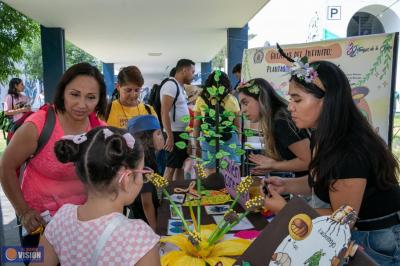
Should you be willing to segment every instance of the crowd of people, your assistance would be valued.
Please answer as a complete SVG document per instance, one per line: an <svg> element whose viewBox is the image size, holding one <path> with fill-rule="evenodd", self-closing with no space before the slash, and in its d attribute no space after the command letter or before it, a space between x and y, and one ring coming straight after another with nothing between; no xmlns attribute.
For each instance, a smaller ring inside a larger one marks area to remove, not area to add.
<svg viewBox="0 0 400 266"><path fill-rule="evenodd" d="M140 101L140 95L144 80L138 67L130 66L121 68L112 100L108 101L103 77L97 68L86 63L75 64L65 72L56 88L53 103L29 116L13 136L2 157L0 176L3 189L15 209L18 219L22 246L45 246L45 262L49 265L105 264L128 265L160 265L158 246L159 236L155 235L160 197L155 187L146 179L146 174L153 172L161 174L170 181L184 179L185 164L190 164L190 156L197 156L208 162L205 167L209 175L216 171L216 161L208 161L208 154L216 152L215 147L205 140L199 141L202 124L211 122L204 115L206 109L220 108L234 114L233 124L235 129L221 133L222 144L219 148L233 155L232 160L240 164L240 159L232 150L232 144L240 145L241 117L258 124L264 149L262 154L249 154L247 159L255 165L251 171L256 175L270 174L265 180L270 192L265 197L265 207L277 214L288 203L282 194L311 196L311 206L317 197L329 207L315 209L322 215L328 215L343 205L350 205L357 211L359 219L354 226L351 237L374 259L381 264L400 263L400 188L398 182L399 165L396 159L383 141L356 107L352 99L349 81L339 66L327 61L312 62L301 71L290 69L289 101L278 95L267 79L257 78L232 86L227 74L220 71L213 71L205 82L204 88L191 99L192 105L188 105L188 95L184 87L192 82L196 64L188 59L180 59L170 77L154 88L157 92L154 106ZM29 101L23 94L24 84L19 78L11 80L4 106L5 113L16 121L26 112L30 112ZM56 122L47 142L36 155L36 148L41 145L41 135L47 125L48 113L54 109ZM203 119L192 119L192 140L182 137L190 123L183 118L189 115ZM223 88L216 102L208 89L214 86ZM274 172L292 172L292 178L275 176ZM177 148L177 142L186 142L188 149ZM31 234L39 228L45 229L43 234ZM49 224L44 215L47 211L52 218ZM236 65L232 73L240 73L240 65ZM290 64L295 61L280 51ZM26 168L18 175L20 168L26 161Z"/></svg>

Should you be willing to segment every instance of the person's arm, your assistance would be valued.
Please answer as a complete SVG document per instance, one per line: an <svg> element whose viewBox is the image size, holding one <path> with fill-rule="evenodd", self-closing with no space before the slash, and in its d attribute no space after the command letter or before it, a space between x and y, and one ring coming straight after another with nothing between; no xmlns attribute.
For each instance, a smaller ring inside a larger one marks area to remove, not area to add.
<svg viewBox="0 0 400 266"><path fill-rule="evenodd" d="M160 263L159 249L159 245L157 243L153 248L140 259L135 265L138 266L158 266L162 265Z"/></svg>
<svg viewBox="0 0 400 266"><path fill-rule="evenodd" d="M18 114L30 111L30 107L26 107L18 108L14 109L12 96L10 94L6 96L4 104L4 111L5 115L9 116L13 116Z"/></svg>
<svg viewBox="0 0 400 266"><path fill-rule="evenodd" d="M5 111L4 110L5 115L10 116L12 116L22 113L28 112L32 109L29 107L22 107L24 108L19 108L11 110Z"/></svg>
<svg viewBox="0 0 400 266"><path fill-rule="evenodd" d="M265 181L269 187L270 187L276 191L281 194L286 193L298 195L310 195L311 193L311 189L308 183L308 176L305 176L297 178L284 178L273 176L270 177L266 179L265 180Z"/></svg>
<svg viewBox="0 0 400 266"><path fill-rule="evenodd" d="M309 139L303 139L299 141L292 144L288 147L293 153L296 157L296 158L289 160L278 161L263 155L257 154L252 154L249 156L249 160L257 164L257 166L253 168L256 170L273 171L293 171L295 172L308 170L309 164L311 160L311 156L310 143Z"/></svg>
<svg viewBox="0 0 400 266"><path fill-rule="evenodd" d="M35 266L44 266L42 265L49 266L54 266L59 264L59 260L57 255L52 246L43 234L40 239L40 241L39 246L43 246L44 258L43 262L39 263L31 263L28 265Z"/></svg>
<svg viewBox="0 0 400 266"><path fill-rule="evenodd" d="M174 139L172 131L170 117L169 118L169 113L171 109L173 104L174 98L168 95L164 95L162 96L161 107L161 113L162 123L167 135L167 138L164 149L170 152L172 152L174 145Z"/></svg>
<svg viewBox="0 0 400 266"><path fill-rule="evenodd" d="M360 209L366 186L367 180L363 178L350 178L348 179L337 179L333 185L333 189L330 189L329 194L330 201L331 205L331 209L317 209L317 212L322 215L330 215L341 206L346 205L351 206L358 214Z"/></svg>
<svg viewBox="0 0 400 266"><path fill-rule="evenodd" d="M33 231L40 225L44 224L43 220L37 212L30 208L24 199L16 172L20 167L34 152L36 150L38 138L38 133L36 127L31 123L25 123L17 130L6 149L2 157L0 173L0 180L4 191L14 208L18 216L20 216L23 225L29 233Z"/></svg>
<svg viewBox="0 0 400 266"><path fill-rule="evenodd" d="M151 192L144 192L146 193L141 193L141 198L143 210L147 220L148 221L150 226L153 230L155 233L156 229L157 223L156 215L156 211L154 207L153 201L152 194Z"/></svg>

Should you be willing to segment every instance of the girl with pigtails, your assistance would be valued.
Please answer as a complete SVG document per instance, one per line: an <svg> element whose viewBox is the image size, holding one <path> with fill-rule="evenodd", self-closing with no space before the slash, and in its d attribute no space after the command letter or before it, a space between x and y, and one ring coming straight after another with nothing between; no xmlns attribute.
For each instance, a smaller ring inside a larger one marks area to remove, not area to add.
<svg viewBox="0 0 400 266"><path fill-rule="evenodd" d="M144 164L144 157L142 145L136 141L132 135L125 130L112 127L97 127L86 134L65 136L55 144L54 150L57 158L61 163L73 163L77 174L85 186L88 195L87 200L83 205L66 204L60 208L46 228L39 245L44 246L44 261L46 265L55 265L59 263L63 265L159 265L160 261L157 242L158 244L159 238L147 224L141 220L129 219L122 214L123 207L133 202L140 192L143 184Z"/></svg>

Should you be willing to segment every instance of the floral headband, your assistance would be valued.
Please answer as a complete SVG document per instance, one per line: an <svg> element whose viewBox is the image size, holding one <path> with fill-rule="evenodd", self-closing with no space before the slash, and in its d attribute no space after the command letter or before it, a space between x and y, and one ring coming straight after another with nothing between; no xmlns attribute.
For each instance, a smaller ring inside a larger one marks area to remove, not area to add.
<svg viewBox="0 0 400 266"><path fill-rule="evenodd" d="M318 78L318 74L317 70L318 66L310 66L307 55L300 58L298 57L292 58L287 55L279 45L280 44L277 44L277 48L279 53L286 59L293 64L291 67L287 67L287 73L291 75L296 77L307 84L313 84L319 88L317 89L319 89L324 92L323 88L324 88L321 82Z"/></svg>
<svg viewBox="0 0 400 266"><path fill-rule="evenodd" d="M259 95L260 91L259 87L254 83L254 80L251 80L253 81L241 83L237 88L237 91L246 90L251 93L257 95Z"/></svg>
<svg viewBox="0 0 400 266"><path fill-rule="evenodd" d="M63 139L70 140L74 142L76 144L80 144L86 141L87 139L86 133L78 135L66 135L61 138ZM128 147L133 150L135 142L135 138L129 133L125 133L123 136L126 142ZM105 139L115 134L115 133L108 129L109 128L105 128L104 127L103 132Z"/></svg>

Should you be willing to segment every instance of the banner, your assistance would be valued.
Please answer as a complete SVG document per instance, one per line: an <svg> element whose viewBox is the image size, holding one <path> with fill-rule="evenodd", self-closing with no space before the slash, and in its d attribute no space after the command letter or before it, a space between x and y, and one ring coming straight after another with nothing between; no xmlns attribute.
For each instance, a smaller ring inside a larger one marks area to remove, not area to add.
<svg viewBox="0 0 400 266"><path fill-rule="evenodd" d="M388 144L391 140L392 128L393 102L395 87L395 77L397 57L397 45L398 33L363 36L302 44L282 45L283 49L291 58L309 56L309 62L320 60L328 60L340 66L347 76L351 84L353 100L362 113L366 117L373 127ZM275 47L267 48L257 48L245 50L243 55L242 76L243 81L247 81L253 78L264 78L283 96L287 96L290 75L285 75L285 66L291 64L280 55Z"/></svg>

